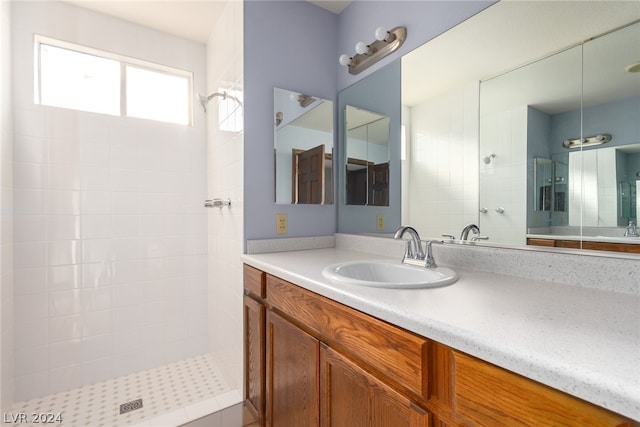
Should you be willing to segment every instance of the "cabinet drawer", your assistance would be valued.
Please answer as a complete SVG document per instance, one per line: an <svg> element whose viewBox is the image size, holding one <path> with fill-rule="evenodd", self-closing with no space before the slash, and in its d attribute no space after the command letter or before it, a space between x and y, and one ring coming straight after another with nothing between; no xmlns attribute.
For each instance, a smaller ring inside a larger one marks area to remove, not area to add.
<svg viewBox="0 0 640 427"><path fill-rule="evenodd" d="M246 292L253 294L261 298L266 298L266 273L263 272L257 269L245 264L243 272L244 274L244 287Z"/></svg>
<svg viewBox="0 0 640 427"><path fill-rule="evenodd" d="M427 369L427 340L377 319L275 277L267 275L267 305L276 308L313 332L323 341L347 354L355 360L377 371L396 383L421 396L428 398Z"/></svg>
<svg viewBox="0 0 640 427"><path fill-rule="evenodd" d="M625 418L567 394L475 358L454 351L454 409L457 416L470 425L509 426L513 425L530 426L633 426Z"/></svg>

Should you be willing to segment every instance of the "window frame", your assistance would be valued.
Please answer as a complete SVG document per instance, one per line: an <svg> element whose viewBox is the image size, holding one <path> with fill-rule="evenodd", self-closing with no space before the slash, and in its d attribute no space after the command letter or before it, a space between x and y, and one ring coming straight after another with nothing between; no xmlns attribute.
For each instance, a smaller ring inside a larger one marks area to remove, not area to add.
<svg viewBox="0 0 640 427"><path fill-rule="evenodd" d="M193 105L194 93L193 72L136 58L110 52L40 35L34 33L34 103L42 106L41 91L42 78L41 71L41 45L45 45L68 50L75 52L94 56L119 62L120 76L120 91L119 96L120 102L119 117L126 117L144 120L150 120L168 124L192 127L194 126L194 110ZM127 115L127 65L173 76L187 79L187 123L179 123L160 120L141 118ZM73 109L77 111L86 111L84 110Z"/></svg>

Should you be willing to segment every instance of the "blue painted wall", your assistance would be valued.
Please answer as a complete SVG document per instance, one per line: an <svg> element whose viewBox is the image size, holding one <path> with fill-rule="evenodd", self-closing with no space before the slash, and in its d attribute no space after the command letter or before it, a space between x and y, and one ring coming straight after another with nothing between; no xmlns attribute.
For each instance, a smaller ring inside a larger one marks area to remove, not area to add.
<svg viewBox="0 0 640 427"><path fill-rule="evenodd" d="M338 19L335 14L303 1L247 1L244 7L244 84L245 94L244 167L245 239L330 235L335 234L337 217L335 205L275 205L274 150L274 121L273 88L277 87L307 94L334 101L334 106L337 95L335 68L335 52ZM287 213L289 233L283 235L276 234L276 213Z"/></svg>
<svg viewBox="0 0 640 427"><path fill-rule="evenodd" d="M273 124L273 88L278 87L302 92L335 101L339 90L349 86L489 6L494 1L354 1L338 16L305 1L244 0L244 84L245 94L244 167L245 239L331 235L337 231L337 205L318 205L296 206L274 205L275 188L273 150L274 139ZM393 27L399 25L407 26L408 34L406 43L396 52L357 76L352 76L338 63L340 53L353 54L356 41L373 42L375 28L379 26ZM288 214L289 234L281 235L276 234L275 219L277 213Z"/></svg>

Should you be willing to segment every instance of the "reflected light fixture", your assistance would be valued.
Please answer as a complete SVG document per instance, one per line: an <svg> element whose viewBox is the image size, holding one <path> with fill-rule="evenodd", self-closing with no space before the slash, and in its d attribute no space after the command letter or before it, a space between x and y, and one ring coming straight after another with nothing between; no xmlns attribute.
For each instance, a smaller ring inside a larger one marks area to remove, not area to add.
<svg viewBox="0 0 640 427"><path fill-rule="evenodd" d="M565 140L562 144L564 148L570 149L591 146L603 144L609 142L612 138L610 134L600 134L581 138L577 138L569 139Z"/></svg>
<svg viewBox="0 0 640 427"><path fill-rule="evenodd" d="M626 72L633 73L640 73L640 60L637 61L625 67Z"/></svg>
<svg viewBox="0 0 640 427"><path fill-rule="evenodd" d="M317 100L317 99L305 94L291 93L290 98L293 102L297 102L303 108L305 108Z"/></svg>
<svg viewBox="0 0 640 427"><path fill-rule="evenodd" d="M383 27L378 27L375 31L375 41L369 44L361 41L357 42L355 46L356 54L352 57L346 54L342 54L339 58L339 63L344 66L348 67L349 73L353 75L358 74L391 53L398 49L405 41L407 32L406 27L396 27L388 31Z"/></svg>

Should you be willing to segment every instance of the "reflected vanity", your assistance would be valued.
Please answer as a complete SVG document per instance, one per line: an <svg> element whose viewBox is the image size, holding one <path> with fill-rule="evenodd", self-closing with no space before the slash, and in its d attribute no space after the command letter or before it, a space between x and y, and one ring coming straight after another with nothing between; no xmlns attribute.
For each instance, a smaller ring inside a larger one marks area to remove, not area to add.
<svg viewBox="0 0 640 427"><path fill-rule="evenodd" d="M274 88L274 128L275 182L275 204L333 204L333 199L333 102L328 100L280 88Z"/></svg>

